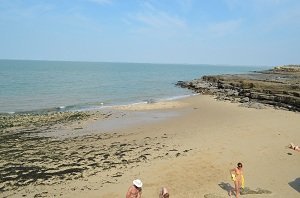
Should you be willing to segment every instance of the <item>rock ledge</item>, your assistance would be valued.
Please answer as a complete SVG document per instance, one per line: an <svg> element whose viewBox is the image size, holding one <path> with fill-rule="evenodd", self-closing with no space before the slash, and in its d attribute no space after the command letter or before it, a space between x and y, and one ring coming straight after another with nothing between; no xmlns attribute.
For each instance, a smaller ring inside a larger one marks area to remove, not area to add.
<svg viewBox="0 0 300 198"><path fill-rule="evenodd" d="M271 106L287 109L293 111L300 111L300 65L288 65L286 66L274 67L273 69L264 71L258 71L247 74L220 75L204 76L202 78L189 81L178 81L176 85L185 88L190 89L197 93L212 95L216 95L217 99L243 103L244 106L259 108L263 108L263 105L273 105Z"/></svg>

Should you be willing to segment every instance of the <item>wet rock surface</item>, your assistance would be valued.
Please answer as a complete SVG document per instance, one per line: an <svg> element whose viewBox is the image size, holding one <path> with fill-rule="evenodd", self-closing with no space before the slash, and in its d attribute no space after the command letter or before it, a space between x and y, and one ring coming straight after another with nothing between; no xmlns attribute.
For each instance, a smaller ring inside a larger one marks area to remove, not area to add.
<svg viewBox="0 0 300 198"><path fill-rule="evenodd" d="M290 66L274 67L273 69L264 71L258 71L247 74L222 75L204 76L200 79L196 79L191 81L178 81L177 86L190 89L197 93L213 95L220 100L228 100L234 102L240 102L244 106L256 108L264 108L264 105L271 105L275 107L287 109L293 111L300 111L300 65L288 65Z"/></svg>
<svg viewBox="0 0 300 198"><path fill-rule="evenodd" d="M38 186L41 185L50 185L63 183L69 180L83 180L92 175L105 175L105 177L100 177L100 186L109 183L114 183L128 170L157 158L174 158L180 155L184 155L190 150L181 151L174 145L169 145L160 142L162 138L166 139L171 137L165 134L154 137L145 137L142 139L136 139L128 140L126 135L117 133L107 133L103 132L96 134L75 137L63 138L48 137L39 134L56 129L57 124L63 124L68 125L72 122L82 121L87 118L93 119L100 118L106 119L113 114L109 114L67 113L66 115L32 115L2 116L1 121L2 127L0 131L0 192L5 197L23 189L30 185ZM46 192L37 194L38 197L50 195Z"/></svg>
<svg viewBox="0 0 300 198"><path fill-rule="evenodd" d="M57 124L61 124L68 123L76 121L86 120L91 116L100 118L104 116L106 116L107 115L98 111L94 111L96 112L55 112L42 114L28 113L4 114L0 114L0 130L15 127L47 127L52 126Z"/></svg>

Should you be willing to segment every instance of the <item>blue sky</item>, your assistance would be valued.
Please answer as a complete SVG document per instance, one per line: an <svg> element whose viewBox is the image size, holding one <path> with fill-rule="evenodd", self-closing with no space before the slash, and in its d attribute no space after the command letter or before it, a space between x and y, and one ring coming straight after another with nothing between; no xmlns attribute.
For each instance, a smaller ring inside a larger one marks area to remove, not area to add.
<svg viewBox="0 0 300 198"><path fill-rule="evenodd" d="M175 63L208 64L259 65L270 65L295 64L300 63L300 0L295 0L0 0L0 59L23 59L93 61L126 62Z"/></svg>

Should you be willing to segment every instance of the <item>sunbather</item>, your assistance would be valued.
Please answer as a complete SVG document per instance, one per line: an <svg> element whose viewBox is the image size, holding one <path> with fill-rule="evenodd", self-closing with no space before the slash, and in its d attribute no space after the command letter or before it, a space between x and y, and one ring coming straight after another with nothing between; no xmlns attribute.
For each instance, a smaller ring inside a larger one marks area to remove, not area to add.
<svg viewBox="0 0 300 198"><path fill-rule="evenodd" d="M294 143L290 143L288 146L288 148L292 149L296 151L300 151L300 147L297 145L292 144Z"/></svg>

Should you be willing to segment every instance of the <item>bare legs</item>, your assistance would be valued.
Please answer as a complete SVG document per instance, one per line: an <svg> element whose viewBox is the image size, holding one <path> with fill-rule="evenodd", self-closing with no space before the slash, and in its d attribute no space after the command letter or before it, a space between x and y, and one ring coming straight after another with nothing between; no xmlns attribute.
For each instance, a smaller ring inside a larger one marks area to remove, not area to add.
<svg viewBox="0 0 300 198"><path fill-rule="evenodd" d="M236 181L234 182L235 188L234 187L235 196L237 198L239 198L240 195L241 181ZM232 197L232 193L233 189L231 189L229 193L229 196Z"/></svg>

